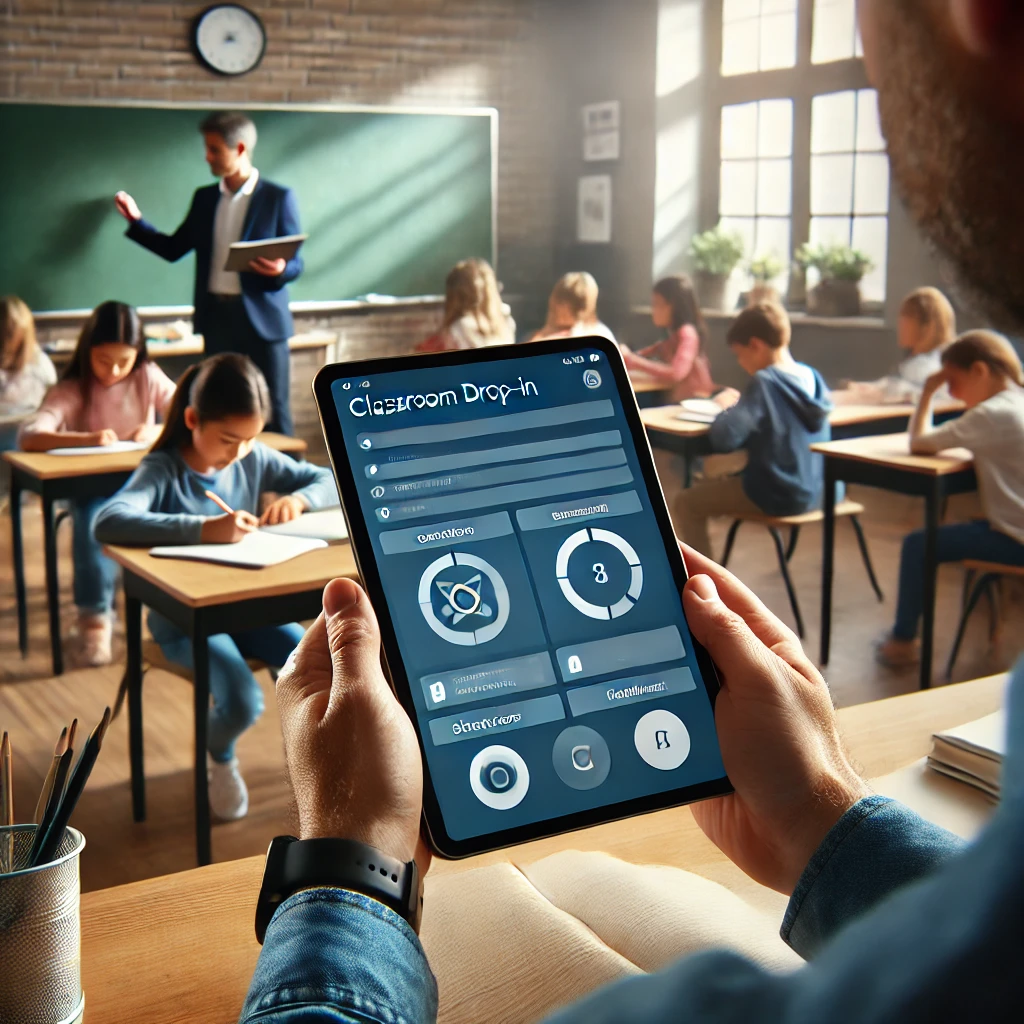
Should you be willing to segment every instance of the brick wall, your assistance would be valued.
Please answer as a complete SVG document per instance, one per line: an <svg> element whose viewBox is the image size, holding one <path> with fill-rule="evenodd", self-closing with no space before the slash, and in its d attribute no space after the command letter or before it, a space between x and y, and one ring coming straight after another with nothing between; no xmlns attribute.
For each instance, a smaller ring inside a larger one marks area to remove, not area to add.
<svg viewBox="0 0 1024 1024"><path fill-rule="evenodd" d="M189 23L207 3L132 2L128 0L0 0L0 98L59 101L64 100L215 102L228 105L247 102L343 103L494 106L500 111L499 210L499 270L510 294L546 294L551 276L555 193L553 167L554 144L544 45L545 18L551 16L550 0L248 0L268 28L268 47L260 68L240 79L224 79L201 68L189 50Z"/></svg>

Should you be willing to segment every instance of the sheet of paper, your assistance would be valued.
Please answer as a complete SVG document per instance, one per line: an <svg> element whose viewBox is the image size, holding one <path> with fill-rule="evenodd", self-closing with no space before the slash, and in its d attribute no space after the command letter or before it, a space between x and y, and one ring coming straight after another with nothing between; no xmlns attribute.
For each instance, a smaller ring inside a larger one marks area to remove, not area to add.
<svg viewBox="0 0 1024 1024"><path fill-rule="evenodd" d="M316 512L308 512L289 522L275 525L262 527L261 532L277 535L320 539L327 541L340 541L348 538L347 526L340 507Z"/></svg>
<svg viewBox="0 0 1024 1024"><path fill-rule="evenodd" d="M152 548L149 553L156 557L200 561L246 568L263 568L281 563L313 550L327 547L327 542L321 539L284 536L258 531L247 535L240 542L233 544L206 544L167 546Z"/></svg>
<svg viewBox="0 0 1024 1024"><path fill-rule="evenodd" d="M291 259L308 236L304 234L234 243L229 247L229 252L224 270L238 272L246 271L251 260L260 257L271 259Z"/></svg>
<svg viewBox="0 0 1024 1024"><path fill-rule="evenodd" d="M145 450L149 447L149 443L126 441L117 441L109 445L101 446L55 448L50 450L46 454L61 456L92 455L97 454L110 454Z"/></svg>

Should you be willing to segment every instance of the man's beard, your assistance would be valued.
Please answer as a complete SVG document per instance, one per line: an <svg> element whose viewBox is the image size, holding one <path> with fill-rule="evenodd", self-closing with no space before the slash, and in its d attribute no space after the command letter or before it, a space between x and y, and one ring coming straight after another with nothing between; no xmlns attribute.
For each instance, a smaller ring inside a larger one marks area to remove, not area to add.
<svg viewBox="0 0 1024 1024"><path fill-rule="evenodd" d="M1024 332L1024 192L1020 179L1024 158L1024 124L998 112L973 93L953 68L942 66L943 45L916 0L888 0L877 5L877 71L880 115L888 146L894 180L915 221L951 268L964 301L1004 330Z"/></svg>

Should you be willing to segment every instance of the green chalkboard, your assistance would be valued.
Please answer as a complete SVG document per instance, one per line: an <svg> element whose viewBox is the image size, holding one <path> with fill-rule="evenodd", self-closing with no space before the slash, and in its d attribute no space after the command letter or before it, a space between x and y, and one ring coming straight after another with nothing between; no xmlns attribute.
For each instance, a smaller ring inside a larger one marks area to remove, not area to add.
<svg viewBox="0 0 1024 1024"><path fill-rule="evenodd" d="M254 160L262 175L297 191L303 229L310 236L304 247L305 272L291 288L292 300L346 300L370 292L403 296L439 293L451 264L471 256L491 258L493 251L494 112L428 112L291 108L247 108L260 133ZM5 153L0 165L0 292L20 295L36 311L87 308L111 297L140 306L190 305L195 257L170 265L124 238L125 223L114 211L112 197L120 188L133 194L147 219L170 234L185 217L194 189L211 182L197 126L207 110L186 107L82 106L0 103L0 135Z"/></svg>

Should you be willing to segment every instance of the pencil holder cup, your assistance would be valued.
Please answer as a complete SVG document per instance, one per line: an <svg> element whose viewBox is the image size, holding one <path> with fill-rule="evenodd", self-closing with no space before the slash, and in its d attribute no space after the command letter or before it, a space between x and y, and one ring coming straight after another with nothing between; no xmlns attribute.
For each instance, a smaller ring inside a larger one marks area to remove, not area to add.
<svg viewBox="0 0 1024 1024"><path fill-rule="evenodd" d="M36 830L34 824L0 828L4 866L13 864L14 870L0 875L0 1020L6 1024L75 1024L83 1018L84 998L81 985L79 860L86 841L81 833L68 827L54 855L48 863L32 868L26 866Z"/></svg>

